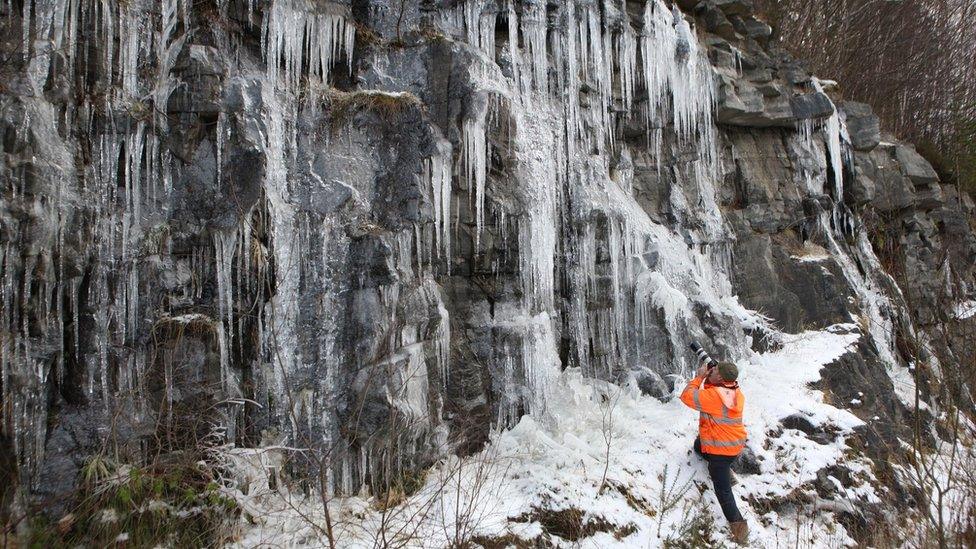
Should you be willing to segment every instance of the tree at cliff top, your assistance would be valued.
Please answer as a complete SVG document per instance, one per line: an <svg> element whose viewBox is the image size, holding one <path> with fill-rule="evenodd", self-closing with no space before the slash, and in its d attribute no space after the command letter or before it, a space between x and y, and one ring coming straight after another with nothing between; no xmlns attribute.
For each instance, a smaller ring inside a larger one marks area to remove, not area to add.
<svg viewBox="0 0 976 549"><path fill-rule="evenodd" d="M886 126L901 137L921 144L920 149L942 173L944 180L954 181L971 193L976 192L976 148L972 140L976 119L976 27L976 0L919 0L911 1L867 0L854 2L847 0L825 0L817 2L802 0L756 0L757 6L775 29L774 39L798 57L809 61L816 72L832 76L844 85L846 95L872 105Z"/></svg>

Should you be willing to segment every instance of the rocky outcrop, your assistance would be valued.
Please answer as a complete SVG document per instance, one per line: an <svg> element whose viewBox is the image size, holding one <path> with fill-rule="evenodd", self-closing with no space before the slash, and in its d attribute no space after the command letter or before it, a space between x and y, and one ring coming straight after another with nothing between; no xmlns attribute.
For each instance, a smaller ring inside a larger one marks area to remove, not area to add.
<svg viewBox="0 0 976 549"><path fill-rule="evenodd" d="M624 3L456 2L220 2L189 7L123 2L108 10L61 11L62 0L43 0L34 22L3 10L5 42L33 37L6 70L0 103L4 192L0 207L4 348L3 413L0 458L16 461L20 491L43 503L68 494L86 457L111 440L123 459L140 460L146 451L172 451L212 436L223 444L304 448L313 458L296 458L290 471L299 477L321 473L337 493L382 488L405 469L422 468L447 453L479 449L492 426L509 426L526 413L545 417L547 387L562 368L578 368L587 376L634 382L648 394L667 397L675 374L692 368L686 340L706 337L718 358L743 359L771 333L859 323L865 347L856 378L827 376L832 392L857 391L918 359L894 335L935 324L946 299L972 298L976 246L971 223L972 201L942 186L935 171L912 147L881 136L878 118L863 104L844 102L788 55L765 45L771 31L743 0L676 2L683 12L658 1ZM885 387L862 410L901 422L910 412ZM148 12L153 24L135 25Z"/></svg>

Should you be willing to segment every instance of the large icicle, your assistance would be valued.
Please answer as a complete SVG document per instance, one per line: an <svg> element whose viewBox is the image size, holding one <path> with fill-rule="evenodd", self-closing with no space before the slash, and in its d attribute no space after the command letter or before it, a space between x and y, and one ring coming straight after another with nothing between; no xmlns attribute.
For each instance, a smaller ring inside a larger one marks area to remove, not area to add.
<svg viewBox="0 0 976 549"><path fill-rule="evenodd" d="M534 0L523 4L523 12L520 22L521 32L525 47L528 52L531 81L532 87L544 94L548 94L549 88L549 64L547 46L547 30L546 3L541 0Z"/></svg>
<svg viewBox="0 0 976 549"><path fill-rule="evenodd" d="M637 39L628 23L624 30L616 36L614 47L620 76L620 85L623 111L630 113L633 103L636 86L637 62L637 52L638 48Z"/></svg>
<svg viewBox="0 0 976 549"><path fill-rule="evenodd" d="M451 191L452 177L451 170L452 148L450 143L446 141L441 141L437 143L438 153L429 159L425 168L431 185L432 199L434 214L435 241L438 254L443 254L447 264L448 273L450 273L451 257Z"/></svg>
<svg viewBox="0 0 976 549"><path fill-rule="evenodd" d="M481 231L484 224L485 189L489 151L486 132L489 106L489 97L484 93L480 93L471 99L468 118L464 119L462 137L464 149L463 153L465 180L468 186L468 191L473 193L475 204L475 223L476 227L475 248L479 249Z"/></svg>
<svg viewBox="0 0 976 549"><path fill-rule="evenodd" d="M679 139L688 142L697 136L700 156L711 164L715 159L715 140L712 116L716 99L711 66L698 44L697 40L688 23L676 7L673 11L667 8L661 0L650 0L645 5L643 17L644 27L640 42L641 64L641 76L649 97L645 115L649 126L653 126L656 114L665 112L670 103L670 118Z"/></svg>
<svg viewBox="0 0 976 549"><path fill-rule="evenodd" d="M827 164L833 177L833 187L832 192L834 203L832 219L836 230L841 230L844 226L846 218L844 211L844 159L849 150L850 139L846 125L833 101L833 112L824 124L825 139L827 151ZM824 89L820 81L814 77L813 84L816 91L823 93Z"/></svg>

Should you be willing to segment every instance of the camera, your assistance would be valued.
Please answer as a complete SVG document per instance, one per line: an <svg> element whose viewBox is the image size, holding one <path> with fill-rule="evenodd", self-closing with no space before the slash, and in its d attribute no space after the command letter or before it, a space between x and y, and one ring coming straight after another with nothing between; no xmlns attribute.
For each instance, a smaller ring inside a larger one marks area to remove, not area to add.
<svg viewBox="0 0 976 549"><path fill-rule="evenodd" d="M693 352L695 352L699 359L700 363L705 364L708 368L712 368L716 366L717 362L708 355L701 345L694 341L692 341L689 346Z"/></svg>

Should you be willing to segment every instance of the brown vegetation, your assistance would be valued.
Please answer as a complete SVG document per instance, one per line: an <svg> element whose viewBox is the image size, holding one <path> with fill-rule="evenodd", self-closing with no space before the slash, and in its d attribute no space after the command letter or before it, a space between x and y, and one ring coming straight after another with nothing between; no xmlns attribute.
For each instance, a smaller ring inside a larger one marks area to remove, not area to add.
<svg viewBox="0 0 976 549"><path fill-rule="evenodd" d="M612 524L601 517L587 517L584 511L572 506L565 509L555 510L534 507L532 512L513 519L512 522L539 522L544 532L571 541L577 541L592 536L598 532L604 532L611 533L618 541L636 532L636 526L632 524L620 526Z"/></svg>

